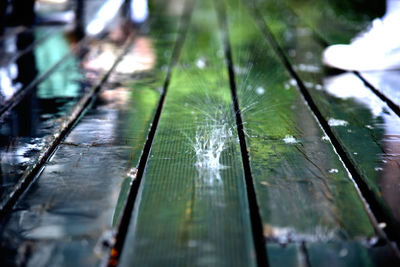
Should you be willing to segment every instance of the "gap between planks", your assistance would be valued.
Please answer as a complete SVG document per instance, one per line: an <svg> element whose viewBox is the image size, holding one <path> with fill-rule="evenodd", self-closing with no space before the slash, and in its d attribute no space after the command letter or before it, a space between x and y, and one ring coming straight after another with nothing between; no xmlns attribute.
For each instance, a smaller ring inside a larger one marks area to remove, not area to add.
<svg viewBox="0 0 400 267"><path fill-rule="evenodd" d="M136 177L131 183L128 195L119 223L115 237L115 240L109 255L108 254L104 261L103 266L117 266L123 248L134 207L143 176L147 163L155 135L163 108L173 68L176 64L179 58L180 54L190 22L194 6L195 0L188 0L185 4L184 11L180 19L179 31L177 39L171 56L171 60L168 67L161 94L153 120L141 155L137 167Z"/></svg>
<svg viewBox="0 0 400 267"><path fill-rule="evenodd" d="M7 199L0 204L0 222L6 219L7 215L12 209L14 205L35 180L38 176L46 163L56 150L59 144L78 121L93 101L109 77L111 73L132 45L135 38L133 35L128 38L126 43L125 43L121 53L107 72L102 76L97 84L93 85L74 107L70 114L64 118L64 120L59 128L55 131L50 142L46 146L40 154L36 162L25 170L23 175L21 176ZM86 43L87 39L83 39L78 46L68 53L49 70L24 90L23 94L18 94L18 99L21 100L27 95L26 91L31 90L39 83L44 80L52 72L69 57ZM14 101L8 109L10 109L16 105ZM6 113L0 115L1 119Z"/></svg>
<svg viewBox="0 0 400 267"><path fill-rule="evenodd" d="M249 11L253 16L256 23L267 40L290 75L295 79L299 89L305 101L325 133L327 134L335 150L349 172L349 177L353 182L357 192L364 205L366 211L378 235L386 241L396 255L396 256L400 258L400 252L397 246L389 240L395 240L398 245L400 241L400 237L398 237L392 229L396 226L389 223L384 232L378 225L378 221L390 222L386 215L380 210L379 205L372 191L370 191L367 184L363 180L355 167L347 155L341 144L332 131L328 123L318 108L308 90L291 65L284 52L280 46L269 28L255 5L250 6L249 4L245 3Z"/></svg>
<svg viewBox="0 0 400 267"><path fill-rule="evenodd" d="M232 103L235 111L237 128L244 171L247 195L248 199L253 239L255 247L257 262L258 266L269 266L267 253L266 250L261 216L254 186L254 183L251 171L248 152L248 148L246 143L242 117L238 97L234 71L233 66L233 62L230 43L229 40L229 31L227 23L226 6L224 1L216 1L215 4L221 31L223 42L229 80L232 98Z"/></svg>

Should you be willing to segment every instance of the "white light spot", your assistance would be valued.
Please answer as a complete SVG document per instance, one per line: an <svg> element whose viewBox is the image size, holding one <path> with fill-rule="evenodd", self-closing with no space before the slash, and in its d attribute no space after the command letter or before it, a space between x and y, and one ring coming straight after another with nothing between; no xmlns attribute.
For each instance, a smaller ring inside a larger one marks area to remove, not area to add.
<svg viewBox="0 0 400 267"><path fill-rule="evenodd" d="M322 90L323 88L323 86L319 84L316 84L315 87L316 90Z"/></svg>
<svg viewBox="0 0 400 267"><path fill-rule="evenodd" d="M331 169L327 172L332 173L338 173L339 172L338 169L332 168L334 169Z"/></svg>
<svg viewBox="0 0 400 267"><path fill-rule="evenodd" d="M259 95L263 95L265 93L265 89L262 87L257 87L256 89L256 93Z"/></svg>
<svg viewBox="0 0 400 267"><path fill-rule="evenodd" d="M286 135L284 139L282 140L286 143L289 144L293 144L298 142L294 137L290 135Z"/></svg>
<svg viewBox="0 0 400 267"><path fill-rule="evenodd" d="M330 140L328 136L325 134L324 137L323 135L321 139L324 141L329 141Z"/></svg>
<svg viewBox="0 0 400 267"><path fill-rule="evenodd" d="M344 248L340 250L339 255L341 257L346 257L348 254L348 250L345 248Z"/></svg>
<svg viewBox="0 0 400 267"><path fill-rule="evenodd" d="M204 58L200 58L196 60L196 63L195 63L198 68L203 69L206 67L206 60Z"/></svg>
<svg viewBox="0 0 400 267"><path fill-rule="evenodd" d="M332 118L328 120L329 127L330 126L347 126L348 124L348 122L346 121Z"/></svg>

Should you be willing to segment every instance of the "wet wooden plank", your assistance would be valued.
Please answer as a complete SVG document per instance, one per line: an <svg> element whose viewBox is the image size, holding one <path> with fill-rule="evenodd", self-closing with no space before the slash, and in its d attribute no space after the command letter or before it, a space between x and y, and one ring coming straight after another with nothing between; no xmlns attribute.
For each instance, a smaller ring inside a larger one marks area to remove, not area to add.
<svg viewBox="0 0 400 267"><path fill-rule="evenodd" d="M312 30L302 23L301 18L295 16L279 2L266 1L257 6L258 10L263 10L264 19L297 73L306 89L311 95L312 99L321 113L326 124L344 151L343 155L347 158L354 170L354 174L361 178L366 184L366 190L373 193L373 200L370 194L367 200L371 201L375 212L384 212L385 216L379 217L379 221L385 218L385 223L380 226L396 224L396 206L394 205L397 186L390 182L393 173L398 173L396 159L391 152L395 145L398 134L396 128L390 125L398 125L400 119L387 107L388 106L369 90L355 74L349 73L331 77L326 77L320 62L320 58L323 48L321 44L312 33ZM297 84L294 79L287 82ZM370 257L369 261L376 261ZM389 254L394 255L389 249ZM369 255L367 252L362 255Z"/></svg>
<svg viewBox="0 0 400 267"><path fill-rule="evenodd" d="M390 247L386 244L381 246L369 247L359 242L349 242L343 242L339 243L335 242L323 243L315 243L307 245L308 255L309 261L311 266L336 266L340 267L349 266L347 267L354 266L399 266L399 260L395 258Z"/></svg>
<svg viewBox="0 0 400 267"><path fill-rule="evenodd" d="M234 116L231 106L231 97L221 37L216 15L212 1L197 1L178 64L173 72L164 107L157 130L135 209L122 252L120 266L249 266L255 266L255 258L244 178Z"/></svg>
<svg viewBox="0 0 400 267"><path fill-rule="evenodd" d="M294 243L290 244L281 244L269 242L266 245L268 255L269 267L290 266L294 266L292 267L299 266L297 267L309 266L308 260L307 256L301 248L301 244Z"/></svg>
<svg viewBox="0 0 400 267"><path fill-rule="evenodd" d="M344 243L348 241L367 242L376 234L362 202L347 171L309 108L304 102L301 94L263 34L249 15L241 1L228 1L228 16L232 50L240 105L243 113L244 127L247 137L251 167L264 227L264 234L268 244L332 242ZM301 250L275 246L274 253L282 253L286 260L302 265L297 258L302 254ZM278 258L267 254L271 265L280 265ZM286 30L280 21L274 21L277 29ZM262 6L259 10L270 10ZM360 261L366 260L360 257Z"/></svg>
<svg viewBox="0 0 400 267"><path fill-rule="evenodd" d="M18 103L12 102L13 107L6 113L3 113L2 124L0 130L1 141L0 145L0 149L2 157L0 200L2 210L10 199L10 194L15 191L15 187L26 173L29 172L29 168L39 162L41 157L41 150L45 148L51 143L52 135L62 127L63 120L76 104L88 89L86 85L85 78L81 73L79 62L75 57L71 57L58 66L52 74L48 76L42 83L31 88L32 90L24 95L18 94L21 98ZM31 67L36 62L24 63L26 67ZM28 79L24 81L31 83Z"/></svg>
<svg viewBox="0 0 400 267"><path fill-rule="evenodd" d="M348 44L351 40L370 27L373 19L382 16L386 7L383 2L369 1L364 1L362 10L349 2L347 5L338 5L332 2L323 3L319 1L311 1L303 2L286 0L287 4L293 11L313 32L316 37L317 35L319 40L323 45L344 44ZM400 97L397 88L399 84L398 71L372 71L360 72L361 78L371 85L373 90L375 90L377 95L387 102L391 108L393 108L398 115L400 114Z"/></svg>
<svg viewBox="0 0 400 267"><path fill-rule="evenodd" d="M41 266L96 266L109 254L109 248L119 215L125 201L124 193L134 177L135 168L141 153L160 95L166 74L165 66L169 63L177 35L178 22L180 17L179 11L174 14L167 13L161 4L159 9L152 10L148 25L148 33L137 36L133 45L115 68L93 107L89 110L64 141L59 145L58 149L37 180L15 208L7 222L1 230L0 264L10 265L19 261L23 264ZM92 70L86 73L89 79L98 78L92 73L103 73L118 59L118 54L122 52L119 43L104 40L96 45L90 60L83 65Z"/></svg>

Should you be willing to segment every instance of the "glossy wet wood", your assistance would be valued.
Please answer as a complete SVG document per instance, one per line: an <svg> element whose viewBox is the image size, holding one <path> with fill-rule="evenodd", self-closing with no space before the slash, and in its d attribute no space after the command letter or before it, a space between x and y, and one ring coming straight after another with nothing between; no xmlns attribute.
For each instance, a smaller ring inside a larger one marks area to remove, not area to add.
<svg viewBox="0 0 400 267"><path fill-rule="evenodd" d="M316 242L345 242L352 240L366 241L374 236L374 230L365 208L354 187L353 181L332 147L327 137L305 103L300 92L271 47L254 21L240 1L229 1L228 16L230 23L230 35L239 95L249 149L250 162L260 207L267 243L278 243L312 244ZM279 251L276 246L273 253L280 253L284 257L292 257L294 262L302 253L301 249L284 252L285 248ZM271 257L270 265L280 265L273 260L280 258ZM245 34L247 38L241 38Z"/></svg>
<svg viewBox="0 0 400 267"><path fill-rule="evenodd" d="M222 43L215 10L212 1L197 1L194 7L192 18L177 66L173 69L170 85L168 89L164 108L162 113L136 206L122 253L120 266L146 265L153 266L255 266L255 260L244 177L237 138L234 116L231 107L231 97ZM213 151L214 156L207 153L216 149L221 148L220 152Z"/></svg>
<svg viewBox="0 0 400 267"><path fill-rule="evenodd" d="M324 48L313 33L313 29L302 23L302 17L295 16L294 12L280 3L265 2L262 9L265 21L287 57L292 64L293 69L297 72L303 84L310 93L318 108L356 170L367 184L369 190L373 192L375 198L379 203L379 210L385 212L387 220L395 224L396 209L394 204L395 200L388 191L394 193L397 187L393 184L388 184L391 178L386 178L394 171L396 159L391 156L390 150L395 144L397 137L396 125L400 122L398 116L353 73L347 73L334 76L325 76L324 69L320 62L320 56ZM273 12L281 9L281 13Z"/></svg>
<svg viewBox="0 0 400 267"><path fill-rule="evenodd" d="M94 45L84 64L86 73L85 78L95 81L100 73L107 72L115 61L119 61L111 75L107 84L97 100L69 135L58 147L57 151L35 183L16 207L7 222L2 228L1 263L8 264L19 261L27 265L34 264L38 266L96 266L105 258L109 251L113 231L118 223L121 210L125 204L126 192L135 174L135 170L160 96L160 91L166 75L165 66L168 65L176 38L177 26L180 18L179 14L166 16L165 12L153 13L149 23L149 34L137 35L133 44L128 47L129 51L123 51L117 42L103 40ZM65 88L71 87L76 80L66 81L62 88L55 87L54 91L63 94L68 94ZM53 96L42 92L41 97L49 99ZM127 53L121 60L117 59L120 53ZM27 255L20 254L27 249L31 252ZM111 62L102 60L112 55ZM47 85L45 80L39 87Z"/></svg>
<svg viewBox="0 0 400 267"><path fill-rule="evenodd" d="M397 266L399 262L381 229L387 224L396 225L398 206L398 114L381 99L387 97L398 107L397 72L349 73L334 75L321 64L320 55L327 44L347 41L367 24L369 17L355 13L353 4L345 1L291 1L197 0L192 9L190 1L171 0L150 3L150 18L131 46L121 47L127 29L110 33L114 41L105 38L88 43L89 54L82 58L72 53L65 57L72 46L61 28L47 36L47 32L18 28L8 33L1 41L26 32L35 33L36 41L4 63L9 67L25 56L35 56L38 70L20 89L32 87L33 94L26 94L3 114L1 160L2 197L4 203L24 170L31 168L46 148L46 140L57 137L57 131L82 102L97 98L75 124L75 128L61 141L55 143L56 152L47 164L39 163L43 171L3 221L0 230L0 265L33 266L97 266L105 263L122 266L262 266L265 261L270 266ZM349 172L359 174L379 205L363 198ZM384 212L392 221L377 220L367 207L369 203L375 211ZM234 110L234 100L238 101L243 124L238 127ZM23 117L33 111L28 124L15 124L15 118ZM261 24L267 25L273 35L272 40ZM119 246L112 247L116 239L122 242L122 254ZM316 105L312 106L305 92L309 92ZM238 99L232 99L231 89L237 90ZM51 49L58 45L59 49L53 59ZM282 60L282 54L288 59L287 66ZM110 77L103 76L115 67ZM125 47L126 56L118 58ZM132 202L132 190L138 192Z"/></svg>

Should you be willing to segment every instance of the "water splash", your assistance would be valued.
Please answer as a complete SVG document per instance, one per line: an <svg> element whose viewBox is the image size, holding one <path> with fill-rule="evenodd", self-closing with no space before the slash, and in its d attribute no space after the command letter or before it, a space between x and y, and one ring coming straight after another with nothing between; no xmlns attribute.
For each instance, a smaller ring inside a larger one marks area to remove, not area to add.
<svg viewBox="0 0 400 267"><path fill-rule="evenodd" d="M221 162L221 155L226 146L233 136L231 128L228 122L223 118L219 117L207 119L205 123L197 128L194 142L193 143L193 147L196 157L196 167L204 169L213 169L217 170L225 168Z"/></svg>

